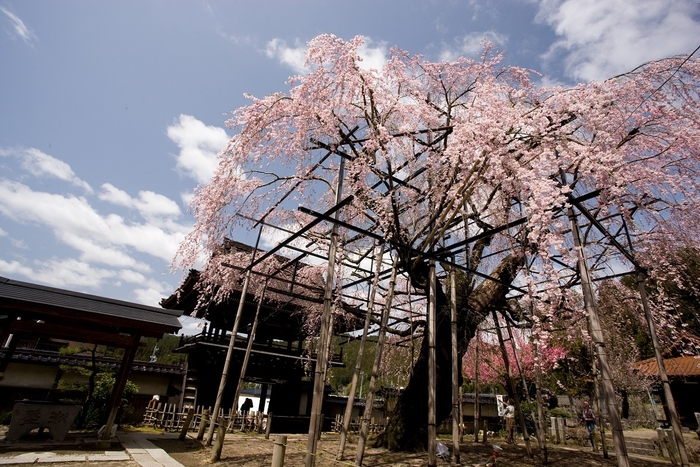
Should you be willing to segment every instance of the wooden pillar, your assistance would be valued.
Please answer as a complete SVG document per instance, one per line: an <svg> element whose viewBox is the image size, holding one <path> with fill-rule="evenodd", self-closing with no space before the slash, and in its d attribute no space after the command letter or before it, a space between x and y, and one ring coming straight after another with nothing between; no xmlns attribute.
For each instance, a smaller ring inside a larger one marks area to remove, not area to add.
<svg viewBox="0 0 700 467"><path fill-rule="evenodd" d="M451 307L451 335L452 379L452 422L453 450L454 462L460 465L460 434L462 422L461 415L461 401L459 379L461 369L458 360L458 336L457 309L456 302L457 298L456 293L456 270L450 271Z"/></svg>
<svg viewBox="0 0 700 467"><path fill-rule="evenodd" d="M381 318L377 344L367 395L365 402L365 407L360 426L358 444L355 465L362 466L366 439L367 438L372 414L375 389L376 384L379 374L379 369L386 340L387 327L393 301L399 259L399 255L397 255L392 267L392 273L385 303Z"/></svg>
<svg viewBox="0 0 700 467"><path fill-rule="evenodd" d="M318 438L322 429L321 414L327 366L329 358L329 351L332 334L332 312L335 269L338 241L338 224L334 223L331 232L327 270L319 337L319 346L313 384L313 395L311 407L311 414L307 441L305 467L314 467ZM345 158L341 156L336 193L336 206L340 203L342 196L345 162ZM339 214L336 210L334 217L337 221Z"/></svg>
<svg viewBox="0 0 700 467"><path fill-rule="evenodd" d="M110 398L109 407L109 412L105 426L105 430L102 436L101 440L109 440L112 428L116 419L122 397L135 356L138 347L140 336L134 335L134 344L126 349L119 369L115 378L115 384Z"/></svg>
<svg viewBox="0 0 700 467"><path fill-rule="evenodd" d="M575 248L578 254L578 268L584 300L584 304L588 317L589 334L594 345L600 368L603 392L608 410L617 462L619 467L630 467L629 459L623 434L619 412L617 408L613 384L603 335L598 315L597 302L593 290L591 278L577 220L573 208L569 207L568 211ZM566 180L564 172L561 170L562 180Z"/></svg>
<svg viewBox="0 0 700 467"><path fill-rule="evenodd" d="M219 416L220 409L227 381L230 364L235 346L235 342L244 308L248 289L251 278L251 272L252 266L259 243L263 227L261 226L258 232L255 248L251 256L251 265L247 271L245 277L240 296L237 310L228 347L223 370L218 390L214 408L211 414L211 423L205 441L205 445L210 446L211 444L215 429ZM237 404L236 400L233 404Z"/></svg>
<svg viewBox="0 0 700 467"><path fill-rule="evenodd" d="M261 388L260 401L259 399L258 411L264 413L265 411L265 407L267 398L267 394L268 390L269 387L267 383L262 383Z"/></svg>
<svg viewBox="0 0 700 467"><path fill-rule="evenodd" d="M544 457L546 460L546 434L540 423L540 417L535 414L527 383L518 354L517 347L515 343L512 330L509 322L506 319L506 327L517 368L521 379L528 404L535 427L536 435L541 452L545 453Z"/></svg>
<svg viewBox="0 0 700 467"><path fill-rule="evenodd" d="M651 311L649 306L644 283L644 276L639 272L637 276L638 287L651 337L659 372L660 379L662 383L664 397L669 415L682 466L689 467L689 461L684 441L679 419L666 370L664 360L660 348Z"/></svg>
<svg viewBox="0 0 700 467"><path fill-rule="evenodd" d="M360 344L356 360L355 368L352 376L349 394L340 431L340 436L338 450L336 460L343 460L348 430L350 425L355 398L355 394L363 360L366 339L374 312L376 293L378 286L382 263L382 259L384 252L384 244L378 247L375 241L376 255L373 261L375 271L371 287L366 315Z"/></svg>
<svg viewBox="0 0 700 467"><path fill-rule="evenodd" d="M493 309L492 314L501 350L507 377L513 399L515 403L515 407L518 414L519 420L523 433L523 437L526 445L526 449L529 457L532 458L533 454L526 425L522 411L522 409L510 366L509 359L505 345L499 320L496 311Z"/></svg>
<svg viewBox="0 0 700 467"><path fill-rule="evenodd" d="M436 450L436 362L436 291L437 285L435 259L429 259L429 299L427 327L428 336L428 467L436 467L437 463Z"/></svg>

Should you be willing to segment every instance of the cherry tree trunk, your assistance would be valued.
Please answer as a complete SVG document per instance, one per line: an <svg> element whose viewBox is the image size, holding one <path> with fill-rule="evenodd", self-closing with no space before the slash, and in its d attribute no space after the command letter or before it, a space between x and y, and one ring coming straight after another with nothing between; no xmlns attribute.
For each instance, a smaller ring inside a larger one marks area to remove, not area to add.
<svg viewBox="0 0 700 467"><path fill-rule="evenodd" d="M414 365L411 379L399 399L396 408L389 421L386 432L381 440L390 450L411 451L422 451L427 449L428 431L428 340L423 338L419 356ZM492 306L502 306L508 289L504 284L509 284L515 276L518 268L522 265L522 257L510 254L492 271L491 276L497 278L500 282L485 280L469 295L468 303L458 309L459 336L474 336L477 327L487 316ZM436 396L436 424L438 425L450 415L452 410L452 382L451 315L450 302L441 284L438 282L435 292L436 308L436 346L435 350ZM427 261L422 268L416 267L409 271L414 284L425 284L427 294L428 276ZM470 338L466 337L460 344L460 357L467 348Z"/></svg>

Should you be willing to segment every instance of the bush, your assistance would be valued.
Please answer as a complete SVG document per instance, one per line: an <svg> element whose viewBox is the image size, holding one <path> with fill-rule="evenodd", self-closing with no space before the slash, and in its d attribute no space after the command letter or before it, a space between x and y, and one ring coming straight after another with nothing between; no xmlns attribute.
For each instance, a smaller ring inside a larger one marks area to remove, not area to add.
<svg viewBox="0 0 700 467"><path fill-rule="evenodd" d="M8 412L0 414L0 425L6 425L4 426L10 425L12 416L12 412Z"/></svg>
<svg viewBox="0 0 700 467"><path fill-rule="evenodd" d="M114 375L103 373L97 377L93 394L91 399L86 408L85 423L88 426L98 426L106 421L109 401L115 382ZM124 416L134 411L129 401L132 395L138 393L138 386L131 381L127 381L125 389L121 400L116 422L119 423Z"/></svg>
<svg viewBox="0 0 700 467"><path fill-rule="evenodd" d="M550 417L552 417L571 418L572 416L569 412L562 408L558 407L557 408L551 409L549 412Z"/></svg>

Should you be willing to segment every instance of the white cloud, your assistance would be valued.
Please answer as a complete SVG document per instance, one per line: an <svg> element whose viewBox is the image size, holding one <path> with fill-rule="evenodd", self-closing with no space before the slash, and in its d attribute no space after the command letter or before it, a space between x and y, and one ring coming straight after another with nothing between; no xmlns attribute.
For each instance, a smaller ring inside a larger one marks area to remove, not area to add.
<svg viewBox="0 0 700 467"><path fill-rule="evenodd" d="M444 44L440 56L440 60L445 61L453 61L462 56L473 58L481 56L484 50L484 41L491 42L499 47L504 47L508 40L507 36L494 31L486 31L484 32L475 32L456 39L452 45Z"/></svg>
<svg viewBox="0 0 700 467"><path fill-rule="evenodd" d="M176 168L180 173L193 179L200 183L206 183L210 181L218 165L217 154L225 149L230 139L223 128L206 125L192 116L181 114L176 122L167 128L167 136L179 146L180 152L177 158Z"/></svg>
<svg viewBox="0 0 700 467"><path fill-rule="evenodd" d="M172 217L176 218L180 216L181 212L177 203L169 198L151 191L140 191L138 198L133 198L126 192L117 188L108 182L102 185L102 192L98 195L101 200L110 202L114 204L137 210L144 218L149 219L156 217Z"/></svg>
<svg viewBox="0 0 700 467"><path fill-rule="evenodd" d="M1 228L0 229L0 237L6 236L9 234Z"/></svg>
<svg viewBox="0 0 700 467"><path fill-rule="evenodd" d="M546 23L552 27L560 39L553 44L543 59L550 61L563 60L567 75L578 80L602 80L629 70L645 62L669 56L692 52L697 47L700 30L700 23L697 18L700 8L697 1L677 0L541 0L537 20Z"/></svg>
<svg viewBox="0 0 700 467"><path fill-rule="evenodd" d="M127 223L122 217L115 214L102 215L95 210L84 197L65 196L35 191L25 185L14 181L0 180L0 213L19 222L37 223L51 228L56 236L63 241L76 237L84 239L82 251L87 255L95 254L94 250L88 246L92 243L105 248L115 248L120 249L129 248L168 261L172 260L180 242L190 226L171 223L167 224L172 228L167 230L151 223ZM72 240L72 247L81 245L76 240Z"/></svg>
<svg viewBox="0 0 700 467"><path fill-rule="evenodd" d="M160 302L166 295L170 295L170 292L163 294L162 289L144 288L138 288L134 290L135 298L136 302L146 305L157 307L159 307Z"/></svg>
<svg viewBox="0 0 700 467"><path fill-rule="evenodd" d="M126 252L118 248L107 245L101 245L90 238L65 231L59 231L55 234L63 243L77 250L81 253L79 259L88 263L109 265L114 268L133 268L140 271L150 272L151 268L148 264L138 261Z"/></svg>
<svg viewBox="0 0 700 467"><path fill-rule="evenodd" d="M362 60L359 64L360 68L365 69L375 69L379 70L383 68L388 59L388 52L386 42L379 42L376 46L372 46L373 42L369 37L365 37L365 43L358 48L358 54Z"/></svg>
<svg viewBox="0 0 700 467"><path fill-rule="evenodd" d="M91 194L92 189L88 183L76 176L69 164L43 152L34 148L22 148L4 149L0 148L0 155L5 156L13 156L20 159L22 163L22 167L33 175L39 177L51 177L66 181L80 188Z"/></svg>
<svg viewBox="0 0 700 467"><path fill-rule="evenodd" d="M6 261L0 258L0 275L7 276L22 276L30 279L33 275L32 269L17 261Z"/></svg>
<svg viewBox="0 0 700 467"><path fill-rule="evenodd" d="M23 40L27 44L33 46L33 42L38 41L36 34L16 15L4 7L0 6L0 11L6 15L11 25L11 30L6 30L11 37L18 37Z"/></svg>
<svg viewBox="0 0 700 467"><path fill-rule="evenodd" d="M310 71L304 65L306 57L307 46L296 39L293 47L288 45L283 39L275 38L268 42L266 48L265 53L269 58L276 59L282 64L287 66L293 70L296 74L306 74ZM385 42L379 42L375 44L370 37L364 37L364 43L358 48L357 52L361 59L359 65L361 69L381 69L386 63L388 59L388 49Z"/></svg>
<svg viewBox="0 0 700 467"><path fill-rule="evenodd" d="M266 55L270 58L276 59L281 63L288 66L297 74L305 74L309 72L304 66L306 50L306 46L301 44L296 39L294 47L289 47L283 39L275 38L268 42L265 51Z"/></svg>
<svg viewBox="0 0 700 467"><path fill-rule="evenodd" d="M116 273L112 270L96 267L82 261L74 259L52 259L37 265L35 268L14 261L10 262L0 261L0 271L13 276L23 276L32 282L36 282L59 288L84 288L94 289L103 285L105 280L114 278Z"/></svg>

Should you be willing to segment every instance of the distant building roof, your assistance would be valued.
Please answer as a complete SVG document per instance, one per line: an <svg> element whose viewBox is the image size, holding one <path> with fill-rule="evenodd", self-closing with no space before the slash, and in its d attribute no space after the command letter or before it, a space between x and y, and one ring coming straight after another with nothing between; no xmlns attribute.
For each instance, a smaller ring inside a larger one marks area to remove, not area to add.
<svg viewBox="0 0 700 467"><path fill-rule="evenodd" d="M700 377L700 356L682 356L684 357L668 358L664 358L664 364L668 377ZM657 362L655 358L651 358L643 361L637 362L632 367L644 376L659 377L659 370Z"/></svg>

